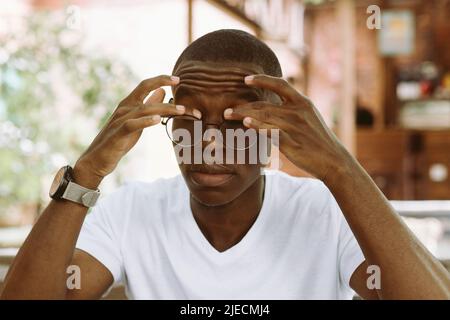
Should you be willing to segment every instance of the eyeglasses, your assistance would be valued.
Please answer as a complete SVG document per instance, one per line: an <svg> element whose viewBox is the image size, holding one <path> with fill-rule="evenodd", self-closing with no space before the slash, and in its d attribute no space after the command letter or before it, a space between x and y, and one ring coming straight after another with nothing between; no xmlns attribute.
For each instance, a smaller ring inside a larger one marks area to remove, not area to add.
<svg viewBox="0 0 450 320"><path fill-rule="evenodd" d="M219 125L215 124L208 124L193 116L187 115L182 115L178 116L172 116L167 118L163 118L161 122L166 128L166 132L170 140L174 143L182 147L192 147L201 143L204 138L206 128L213 125L217 127L217 136L214 134L214 139L218 139L226 148L237 150L246 150L253 146L257 141L257 135L256 130L245 127L241 121L227 120L223 122Z"/></svg>

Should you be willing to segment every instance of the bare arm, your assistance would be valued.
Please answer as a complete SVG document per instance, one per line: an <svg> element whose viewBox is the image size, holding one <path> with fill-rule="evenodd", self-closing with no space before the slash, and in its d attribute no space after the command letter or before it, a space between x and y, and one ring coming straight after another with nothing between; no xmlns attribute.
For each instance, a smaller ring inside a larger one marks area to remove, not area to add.
<svg viewBox="0 0 450 320"><path fill-rule="evenodd" d="M323 181L333 194L341 209L365 256L367 263L379 266L381 270L381 282L380 297L386 299L450 299L450 276L444 268L423 246L407 227L369 176L359 164L345 149L324 122L311 101L281 79L264 75L255 75L245 79L247 85L266 89L277 94L269 101L258 101L237 106L231 112L225 112L223 117L231 119L243 119L245 126L256 129L279 129L279 144L281 152L295 165L307 171ZM351 280L352 286L364 297L374 297L373 293L365 290L367 276L363 277L362 266Z"/></svg>
<svg viewBox="0 0 450 320"><path fill-rule="evenodd" d="M40 217L27 238L10 268L6 278L1 298L6 299L55 299L78 298L98 298L113 283L113 278L110 272L98 261L86 253L75 249L77 239L88 209L81 205L65 200L52 200ZM166 85L175 85L179 80L175 77L159 76L142 81L133 92L121 102L105 126L77 162L74 168L74 178L75 182L87 188L94 189L98 186L103 178L114 170L120 160L137 142L144 128L160 123L161 116L177 115L184 114L185 109L169 104L162 103L165 93L160 87ZM71 264L77 265L81 268L82 290L68 290L66 284L67 276L66 269ZM144 104L144 99L152 90L155 91Z"/></svg>
<svg viewBox="0 0 450 320"><path fill-rule="evenodd" d="M335 197L364 254L369 265L376 265L380 267L381 279L380 298L387 299L450 299L450 276L446 269L439 263L410 231L369 176L353 158L349 156L346 164L342 163L324 181ZM358 280L366 286L366 277Z"/></svg>
<svg viewBox="0 0 450 320"><path fill-rule="evenodd" d="M79 252L74 256L75 245L83 222L87 212L87 207L68 201L56 201L52 200L40 217L30 233L11 266L5 280L5 283L1 297L3 299L63 299L72 297L85 298L93 297L88 292L104 292L113 282L112 276L105 267L84 252ZM68 290L66 285L67 273L67 267L72 264L78 265L82 271L82 290ZM96 183L78 179L79 184L94 187ZM89 274L84 275L83 270L91 270Z"/></svg>

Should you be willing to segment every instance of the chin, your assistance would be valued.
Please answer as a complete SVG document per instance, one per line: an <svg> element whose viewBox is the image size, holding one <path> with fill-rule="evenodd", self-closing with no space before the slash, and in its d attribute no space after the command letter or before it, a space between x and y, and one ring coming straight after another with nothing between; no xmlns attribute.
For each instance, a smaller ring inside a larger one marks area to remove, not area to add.
<svg viewBox="0 0 450 320"><path fill-rule="evenodd" d="M212 187L199 185L192 181L193 178L187 177L186 182L191 194L194 199L203 205L209 207L222 206L226 205L230 203L238 197L245 190L240 190L244 187L238 184L232 183L226 186L220 186ZM232 180L236 179L237 178L233 178Z"/></svg>
<svg viewBox="0 0 450 320"><path fill-rule="evenodd" d="M180 166L180 170L191 194L194 199L204 206L212 207L223 206L231 203L240 196L250 187L251 187L260 176L260 168L256 167L244 168L240 168L233 170L229 170L225 171L221 168L204 166L196 170L191 166Z"/></svg>
<svg viewBox="0 0 450 320"><path fill-rule="evenodd" d="M215 192L207 192L195 193L191 192L191 194L193 198L204 206L209 207L215 207L224 206L230 203L235 199L238 197L236 196L224 197L224 194Z"/></svg>

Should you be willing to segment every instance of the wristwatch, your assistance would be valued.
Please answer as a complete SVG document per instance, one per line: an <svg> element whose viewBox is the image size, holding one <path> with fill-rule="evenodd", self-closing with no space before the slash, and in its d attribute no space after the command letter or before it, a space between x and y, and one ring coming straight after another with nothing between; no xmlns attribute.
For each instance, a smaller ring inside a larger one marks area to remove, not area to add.
<svg viewBox="0 0 450 320"><path fill-rule="evenodd" d="M97 201L100 195L100 190L92 190L79 185L73 181L73 170L71 166L67 165L59 169L54 179L49 192L49 195L52 199L57 200L64 199L81 204L87 207L93 207Z"/></svg>

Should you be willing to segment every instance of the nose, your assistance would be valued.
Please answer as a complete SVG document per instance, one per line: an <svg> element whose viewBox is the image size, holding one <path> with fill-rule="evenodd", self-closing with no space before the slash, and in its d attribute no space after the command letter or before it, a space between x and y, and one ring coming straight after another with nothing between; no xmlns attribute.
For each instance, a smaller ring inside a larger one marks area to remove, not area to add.
<svg viewBox="0 0 450 320"><path fill-rule="evenodd" d="M203 157L205 163L210 165L217 163L222 164L225 150L224 141L224 137L222 137L221 126L221 121L207 121L204 125L203 144L202 143ZM213 120L218 120L217 118Z"/></svg>
<svg viewBox="0 0 450 320"><path fill-rule="evenodd" d="M219 147L224 147L221 144L223 140L222 134L220 128L220 124L205 124L205 126L203 136L203 146L205 149L208 145L209 147L210 148L215 149Z"/></svg>
<svg viewBox="0 0 450 320"><path fill-rule="evenodd" d="M221 137L222 133L221 132L221 127L224 120L223 116L220 112L216 112L213 114L206 114L203 121L203 148L206 148L208 145L213 151L221 147L221 142L223 142L223 137Z"/></svg>

